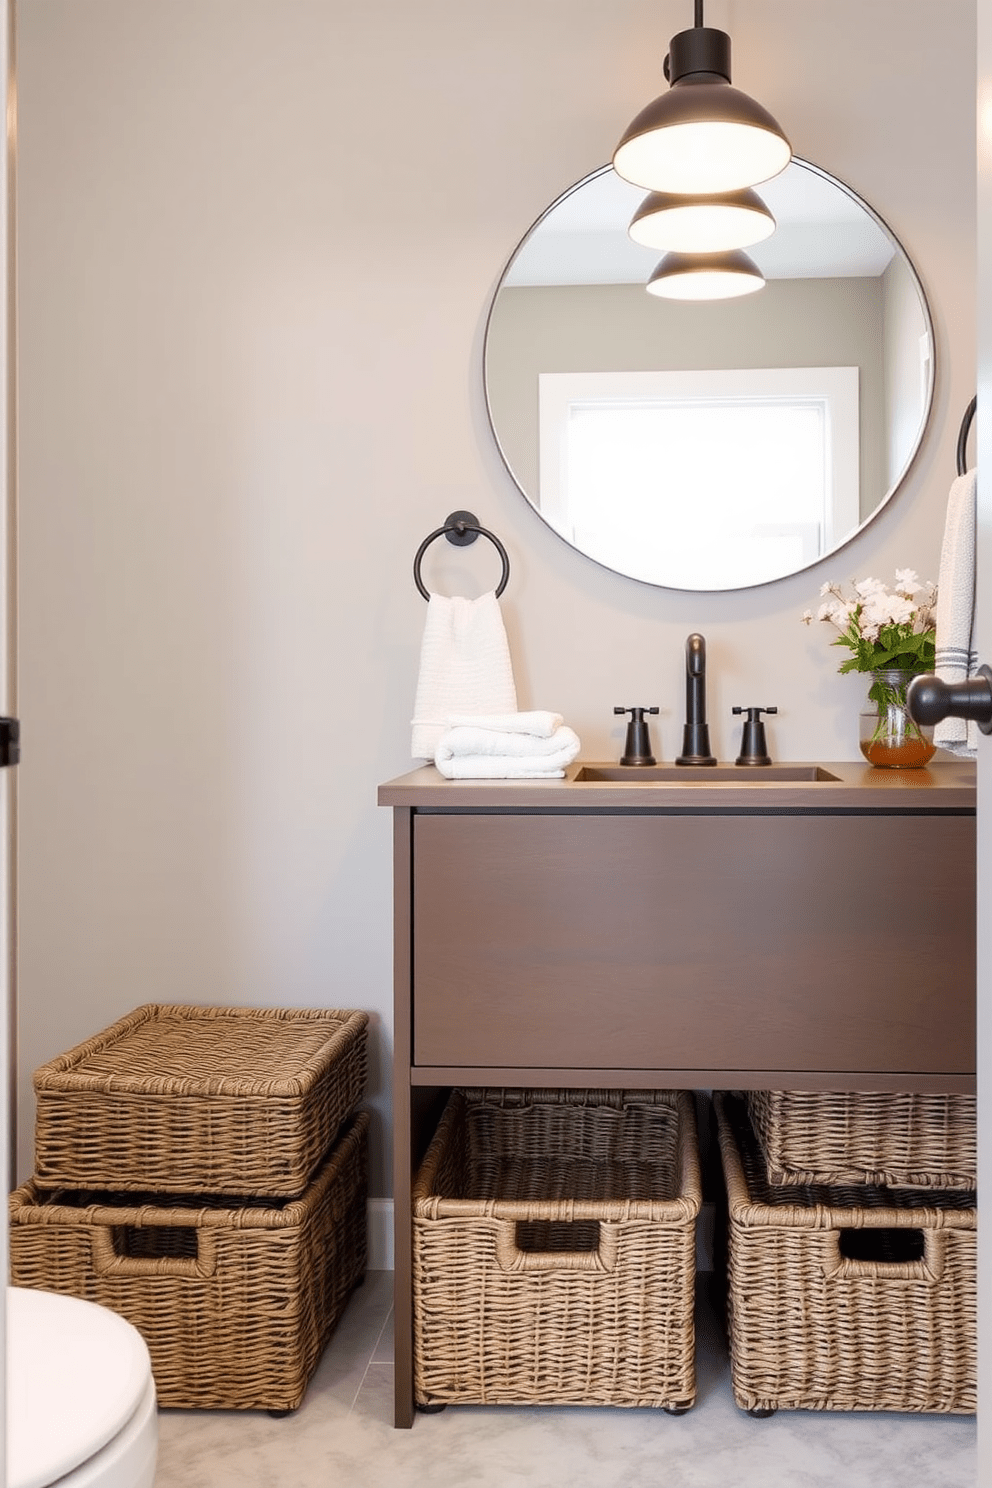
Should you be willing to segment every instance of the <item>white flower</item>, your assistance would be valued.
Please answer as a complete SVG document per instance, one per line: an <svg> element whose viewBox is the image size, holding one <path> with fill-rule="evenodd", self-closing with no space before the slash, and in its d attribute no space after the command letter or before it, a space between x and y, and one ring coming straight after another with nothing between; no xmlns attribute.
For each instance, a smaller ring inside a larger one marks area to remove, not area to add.
<svg viewBox="0 0 992 1488"><path fill-rule="evenodd" d="M848 603L835 599L831 599L820 606L817 618L822 621L830 621L842 630L846 628L856 607L853 603Z"/></svg>
<svg viewBox="0 0 992 1488"><path fill-rule="evenodd" d="M910 625L915 613L915 608L911 602L901 595L883 592L874 593L865 601L862 611L860 628L862 633L869 639L876 640L880 630L884 625Z"/></svg>
<svg viewBox="0 0 992 1488"><path fill-rule="evenodd" d="M813 612L809 609L805 609L801 617L802 622L808 625L813 621Z"/></svg>
<svg viewBox="0 0 992 1488"><path fill-rule="evenodd" d="M895 574L897 592L908 598L917 592L920 587L919 577L913 569L896 569Z"/></svg>
<svg viewBox="0 0 992 1488"><path fill-rule="evenodd" d="M893 589L871 576L852 583L853 594L848 598L839 584L829 582L822 585L820 592L822 602L817 613L818 619L832 623L839 632L833 643L848 648L855 656L844 665L862 671L870 670L876 656L905 656L908 660L921 657L920 644L912 638L921 634L927 637L926 646L931 649L934 638L934 608L938 589L931 581L924 587L913 569L896 570L897 587ZM813 616L807 610L802 618L807 625Z"/></svg>

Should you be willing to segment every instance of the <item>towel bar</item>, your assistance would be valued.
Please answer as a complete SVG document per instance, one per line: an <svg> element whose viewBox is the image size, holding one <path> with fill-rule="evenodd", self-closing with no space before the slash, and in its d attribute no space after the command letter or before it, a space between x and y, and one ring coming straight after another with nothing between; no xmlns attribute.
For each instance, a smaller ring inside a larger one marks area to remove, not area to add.
<svg viewBox="0 0 992 1488"><path fill-rule="evenodd" d="M967 442L977 406L977 395L969 403L962 421L958 436L956 460L958 476L965 474L967 470Z"/></svg>
<svg viewBox="0 0 992 1488"><path fill-rule="evenodd" d="M448 516L443 526L430 533L417 550L413 566L414 579L417 589L425 599L430 600L430 593L424 584L421 575L421 564L424 553L430 544L443 534L450 543L461 546L473 543L480 534L492 542L500 554L502 566L501 578L495 592L498 599L504 591L509 577L509 559L504 546L494 534L480 525L475 515L467 511L455 511Z"/></svg>

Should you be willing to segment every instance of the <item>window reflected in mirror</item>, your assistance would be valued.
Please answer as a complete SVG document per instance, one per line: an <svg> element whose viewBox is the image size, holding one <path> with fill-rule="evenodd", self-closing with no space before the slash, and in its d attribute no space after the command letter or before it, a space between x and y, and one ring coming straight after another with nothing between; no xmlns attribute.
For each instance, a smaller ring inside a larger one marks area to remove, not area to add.
<svg viewBox="0 0 992 1488"><path fill-rule="evenodd" d="M922 287L906 253L875 212L845 186L806 162L794 161L781 177L761 189L779 224L773 236L750 250L768 281L761 294L737 300L682 303L656 299L644 291L658 253L631 241L626 228L643 195L605 167L571 189L542 216L516 249L493 299L485 341L485 387L490 420L503 461L526 498L564 540L611 570L666 587L704 590L747 587L798 572L848 542L896 492L920 444L933 399L932 324Z"/></svg>

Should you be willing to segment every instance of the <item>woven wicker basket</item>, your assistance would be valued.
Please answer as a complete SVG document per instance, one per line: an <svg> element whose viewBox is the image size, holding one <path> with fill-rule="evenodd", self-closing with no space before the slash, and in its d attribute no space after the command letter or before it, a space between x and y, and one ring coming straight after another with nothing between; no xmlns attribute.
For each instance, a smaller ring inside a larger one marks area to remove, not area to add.
<svg viewBox="0 0 992 1488"><path fill-rule="evenodd" d="M696 1216L701 1202L692 1096L670 1092L465 1090L453 1093L414 1184L414 1384L417 1403L565 1403L688 1408L695 1399L693 1312Z"/></svg>
<svg viewBox="0 0 992 1488"><path fill-rule="evenodd" d="M345 1121L364 1096L367 1077L367 1013L356 1011L265 1009L147 1004L36 1071L35 1179L40 1186L179 1193L291 1196L302 1194Z"/></svg>
<svg viewBox="0 0 992 1488"><path fill-rule="evenodd" d="M357 1113L302 1198L269 1206L230 1207L234 1201L147 1195L123 1203L120 1196L73 1191L44 1195L31 1180L10 1198L10 1255L12 1284L76 1296L109 1307L139 1328L150 1351L159 1404L166 1407L295 1410L352 1291L366 1269L367 1113Z"/></svg>
<svg viewBox="0 0 992 1488"><path fill-rule="evenodd" d="M977 1171L976 1104L974 1096L946 1094L762 1091L747 1093L748 1111L768 1166L772 1184L860 1184L933 1188L974 1189Z"/></svg>
<svg viewBox="0 0 992 1488"><path fill-rule="evenodd" d="M890 1190L880 1187L769 1186L761 1153L740 1098L715 1096L721 1152L729 1199L729 1319L733 1392L739 1406L755 1414L768 1414L779 1407L824 1410L971 1413L976 1409L977 1292L977 1216L974 1193L945 1190Z"/></svg>

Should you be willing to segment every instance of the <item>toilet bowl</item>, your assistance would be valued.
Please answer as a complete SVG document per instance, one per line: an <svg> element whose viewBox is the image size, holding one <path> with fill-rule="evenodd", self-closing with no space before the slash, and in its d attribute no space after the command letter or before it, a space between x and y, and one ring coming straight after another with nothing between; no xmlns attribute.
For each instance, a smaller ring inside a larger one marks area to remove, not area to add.
<svg viewBox="0 0 992 1488"><path fill-rule="evenodd" d="M158 1434L156 1396L148 1350L139 1332L115 1312L80 1299L31 1289L7 1288L7 1488L151 1488L155 1474Z"/></svg>

